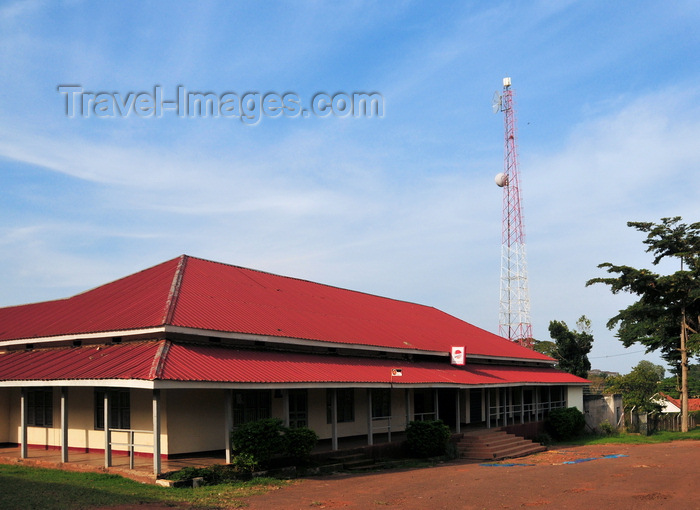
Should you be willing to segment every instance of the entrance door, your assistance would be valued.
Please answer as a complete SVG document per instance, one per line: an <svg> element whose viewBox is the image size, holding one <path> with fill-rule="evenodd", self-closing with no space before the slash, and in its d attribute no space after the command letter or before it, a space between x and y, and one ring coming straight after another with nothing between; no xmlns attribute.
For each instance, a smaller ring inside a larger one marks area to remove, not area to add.
<svg viewBox="0 0 700 510"><path fill-rule="evenodd" d="M440 389L438 392L438 403L439 419L451 428L455 428L457 422L456 407L457 389Z"/></svg>
<svg viewBox="0 0 700 510"><path fill-rule="evenodd" d="M470 423L479 423L484 421L483 410L483 390L471 388L470 391Z"/></svg>

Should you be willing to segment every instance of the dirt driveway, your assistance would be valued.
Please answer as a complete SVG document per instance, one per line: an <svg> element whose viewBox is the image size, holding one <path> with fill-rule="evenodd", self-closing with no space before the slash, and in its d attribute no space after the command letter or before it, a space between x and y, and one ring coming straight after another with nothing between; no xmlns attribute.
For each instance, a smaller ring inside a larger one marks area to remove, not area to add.
<svg viewBox="0 0 700 510"><path fill-rule="evenodd" d="M512 509L526 507L544 507L554 509L619 509L669 508L689 510L700 510L700 441L679 441L670 443L649 445L605 445L562 448L489 466L463 461L454 461L430 468L407 470L392 470L360 475L341 475L296 481L281 489L248 499L249 509L380 509L384 508L417 509Z"/></svg>

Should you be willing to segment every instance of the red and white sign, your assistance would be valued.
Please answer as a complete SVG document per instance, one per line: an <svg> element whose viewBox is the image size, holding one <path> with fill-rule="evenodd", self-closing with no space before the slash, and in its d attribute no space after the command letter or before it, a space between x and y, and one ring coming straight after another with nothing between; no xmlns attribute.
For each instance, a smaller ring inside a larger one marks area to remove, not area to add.
<svg viewBox="0 0 700 510"><path fill-rule="evenodd" d="M457 347L453 346L451 349L451 364L456 365L465 365L465 347Z"/></svg>
<svg viewBox="0 0 700 510"><path fill-rule="evenodd" d="M402 369L398 369L396 368L391 370L391 376L393 377L402 376Z"/></svg>

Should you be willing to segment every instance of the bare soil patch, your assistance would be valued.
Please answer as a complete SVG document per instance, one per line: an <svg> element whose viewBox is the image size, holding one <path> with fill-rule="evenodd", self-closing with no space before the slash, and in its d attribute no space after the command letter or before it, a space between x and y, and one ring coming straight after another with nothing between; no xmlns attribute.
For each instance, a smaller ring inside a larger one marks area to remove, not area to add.
<svg viewBox="0 0 700 510"><path fill-rule="evenodd" d="M670 443L645 445L597 445L560 448L525 457L488 465L463 461L448 462L431 468L403 470L390 470L358 475L339 475L299 480L282 489L248 498L249 509L369 509L376 508L427 509L514 509L527 507L561 509L622 508L681 508L692 510L700 510L700 492L696 486L700 477L700 441L678 441Z"/></svg>

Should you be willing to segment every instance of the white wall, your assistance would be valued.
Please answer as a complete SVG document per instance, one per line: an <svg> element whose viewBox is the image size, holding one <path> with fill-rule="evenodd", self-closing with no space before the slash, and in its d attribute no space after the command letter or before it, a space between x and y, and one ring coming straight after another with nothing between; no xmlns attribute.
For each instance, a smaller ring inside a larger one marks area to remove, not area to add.
<svg viewBox="0 0 700 510"><path fill-rule="evenodd" d="M583 386L567 386L567 407L575 407L583 413L585 412L583 402Z"/></svg>
<svg viewBox="0 0 700 510"><path fill-rule="evenodd" d="M167 422L167 449L163 448L162 453L171 455L181 453L221 450L225 448L226 434L225 429L225 404L226 394L224 390L200 390L185 389L181 390L169 390L165 392L167 403L167 410L162 421Z"/></svg>

